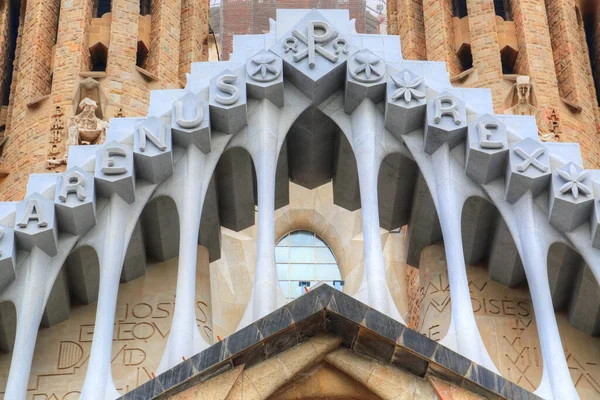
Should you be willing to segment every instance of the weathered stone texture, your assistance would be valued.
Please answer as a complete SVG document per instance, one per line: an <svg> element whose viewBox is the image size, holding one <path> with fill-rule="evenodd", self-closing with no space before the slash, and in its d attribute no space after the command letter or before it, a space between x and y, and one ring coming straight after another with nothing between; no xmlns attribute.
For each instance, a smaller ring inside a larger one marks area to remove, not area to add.
<svg viewBox="0 0 600 400"><path fill-rule="evenodd" d="M454 32L452 4L452 0L423 0L423 9L425 29L425 37L427 45L427 59L431 61L443 61L447 62L449 71L452 77L462 72L462 67L458 56L454 50Z"/></svg>
<svg viewBox="0 0 600 400"><path fill-rule="evenodd" d="M451 77L457 77L455 85L470 87L491 88L493 95L495 113L502 113L508 106L504 103L515 76L505 75L507 70L519 75L529 75L534 83L537 102L534 106L540 110L538 121L541 134L553 133L561 141L580 142L585 168L598 168L600 164L600 111L596 89L600 81L600 17L600 6L593 6L594 1L562 0L511 0L512 21L507 21L496 15L493 0L466 0L468 15L460 19L453 15L452 0L393 0L388 3L388 33L401 35L403 55L406 59L426 59L447 62ZM457 75L464 71L458 54L462 46L470 46L473 59L473 71L468 75ZM593 31L591 44L598 65L592 70L585 29ZM507 46L517 52L513 65L511 61L503 67L501 53ZM598 75L594 81L593 72Z"/></svg>
<svg viewBox="0 0 600 400"><path fill-rule="evenodd" d="M52 132L59 132L59 139L54 150L56 158L61 158L65 152L66 128L53 129L57 106L65 113L61 117L63 126L77 111L76 96L80 82L91 75L100 82L100 86L108 101L103 117L106 121L120 112L125 116L144 116L148 106L150 89L181 88L185 82L184 78L191 62L207 60L208 13L209 5L207 0L197 2L188 0L182 4L175 0L152 0L152 15L141 16L139 0L112 0L111 12L100 18L93 18L93 0L30 0L21 8L8 111L0 114L7 115L5 134L8 138L0 162L1 169L9 172L8 176L0 180L0 200L17 200L23 198L29 173L48 172L46 160L51 149ZM7 17L10 12L9 1L0 2L0 94L7 89L2 86L3 76L10 70L4 65L11 61L2 55L8 52L10 23ZM108 48L106 71L92 71L90 47L99 41ZM143 42L149 49L146 59L137 65L138 41ZM64 171L64 165L54 170Z"/></svg>
<svg viewBox="0 0 600 400"><path fill-rule="evenodd" d="M179 78L180 82L186 82L186 73L190 73L190 66L192 62L199 60L208 60L209 16L209 1L183 0L181 4L181 23L179 65Z"/></svg>
<svg viewBox="0 0 600 400"><path fill-rule="evenodd" d="M180 57L179 53L181 17L181 1L173 0L152 0L152 38L147 69L159 78L161 88L179 87L179 69L176 67L179 65Z"/></svg>

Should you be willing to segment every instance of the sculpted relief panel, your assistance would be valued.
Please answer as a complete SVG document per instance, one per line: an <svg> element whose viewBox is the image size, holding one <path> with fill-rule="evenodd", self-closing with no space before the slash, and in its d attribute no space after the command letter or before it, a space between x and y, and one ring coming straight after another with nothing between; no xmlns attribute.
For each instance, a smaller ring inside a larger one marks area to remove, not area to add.
<svg viewBox="0 0 600 400"><path fill-rule="evenodd" d="M472 305L478 327L486 347L495 365L503 376L529 390L534 391L540 383L543 370L543 365L533 307L528 289L522 288L510 289L488 279L488 272L485 266L467 266ZM421 311L419 331L433 340L439 341L446 335L451 317L450 293L444 248L440 243L424 249L421 255L420 280ZM600 344L600 339L577 330L570 325L566 314L558 311L557 318L561 336L571 375L581 399L597 399L600 395Z"/></svg>
<svg viewBox="0 0 600 400"><path fill-rule="evenodd" d="M124 394L152 378L158 365L169 334L174 308L178 258L166 262L149 264L146 270L146 275L128 283L120 285L113 340L112 361L113 376L119 393ZM41 329L37 341L27 396L27 400L75 400L79 398L88 364L94 329L96 303L84 306L74 306L68 320L47 329ZM213 343L208 260L208 252L200 246L197 268L196 318L200 333L207 342ZM4 393L12 354L0 354L0 399L5 400Z"/></svg>

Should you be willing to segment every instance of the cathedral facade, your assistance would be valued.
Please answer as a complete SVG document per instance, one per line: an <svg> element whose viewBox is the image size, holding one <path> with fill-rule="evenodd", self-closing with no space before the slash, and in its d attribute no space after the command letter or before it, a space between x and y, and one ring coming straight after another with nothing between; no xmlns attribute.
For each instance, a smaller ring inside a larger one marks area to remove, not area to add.
<svg viewBox="0 0 600 400"><path fill-rule="evenodd" d="M524 1L397 1L388 5L390 35L362 33L349 4L329 9L278 9L263 33L232 35L230 55L208 63L208 4L191 1L5 1L1 3L2 47L14 62L0 85L5 105L0 208L0 400L233 399L596 399L600 394L600 191L598 113L595 84L598 9L585 3Z"/></svg>

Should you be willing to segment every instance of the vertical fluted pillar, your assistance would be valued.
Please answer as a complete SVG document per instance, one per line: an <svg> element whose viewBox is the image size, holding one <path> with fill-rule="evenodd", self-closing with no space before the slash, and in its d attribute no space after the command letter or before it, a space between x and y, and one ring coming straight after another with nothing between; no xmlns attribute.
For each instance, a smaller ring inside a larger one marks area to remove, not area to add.
<svg viewBox="0 0 600 400"><path fill-rule="evenodd" d="M206 190L203 188L206 156L196 147L192 145L187 148L186 157L179 162L185 162L183 191L182 202L183 206L179 209L180 239L176 298L173 319L167 344L157 371L161 373L173 367L182 361L183 357L188 358L202 350L199 346L202 340L196 324L195 308L196 286L196 262L198 254L198 240L200 223Z"/></svg>
<svg viewBox="0 0 600 400"><path fill-rule="evenodd" d="M456 197L455 182L451 177L453 168L459 168L452 160L449 145L445 144L432 155L433 169L435 177L435 188L432 192L435 202L444 240L445 252L447 260L448 278L450 287L452 315L450 326L446 336L441 342L468 358L497 373L497 369L494 365L481 338L476 322L472 306L463 248L461 226L462 209L463 201ZM463 174L462 169L458 174Z"/></svg>
<svg viewBox="0 0 600 400"><path fill-rule="evenodd" d="M403 323L404 322L393 301L387 283L385 271L379 221L378 186L379 167L386 154L381 144L381 138L377 136L384 134L383 119L373 102L367 99L362 102L351 115L352 133L352 142L358 169L359 182L362 211L362 219L364 243L364 259L363 282L356 296L371 306Z"/></svg>
<svg viewBox="0 0 600 400"><path fill-rule="evenodd" d="M100 256L100 275L99 292L93 338L85 381L81 394L81 400L91 400L114 399L120 396L114 384L111 371L112 353L112 342L119 284L126 248L125 240L126 236L126 226L130 217L130 211L126 202L119 195L113 194L107 207L107 222L104 242Z"/></svg>
<svg viewBox="0 0 600 400"><path fill-rule="evenodd" d="M530 191L515 203L515 211L522 261L526 274L534 309L544 368L542 381L536 393L544 398L565 399L571 400L579 398L571 378L560 336L554 311L551 293L548 283L547 260L547 255L539 245L537 236L535 216L536 212L532 193Z"/></svg>
<svg viewBox="0 0 600 400"><path fill-rule="evenodd" d="M44 310L46 298L45 294L47 277L46 268L50 265L51 257L35 246L30 253L29 263L25 272L26 276L21 297L18 301L17 326L10 371L5 395L5 399L24 400L27 394L27 387L39 328Z"/></svg>

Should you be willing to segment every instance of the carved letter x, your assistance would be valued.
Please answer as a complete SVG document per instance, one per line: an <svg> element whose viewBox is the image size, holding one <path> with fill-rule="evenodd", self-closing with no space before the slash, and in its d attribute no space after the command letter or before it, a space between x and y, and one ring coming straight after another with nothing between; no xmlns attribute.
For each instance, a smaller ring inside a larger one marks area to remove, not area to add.
<svg viewBox="0 0 600 400"><path fill-rule="evenodd" d="M536 149L531 155L526 152L519 147L515 149L515 153L524 160L521 164L516 167L519 172L523 172L528 169L529 166L532 165L536 168L542 172L546 172L548 169L548 167L541 163L538 158L545 153L545 149L541 148Z"/></svg>

